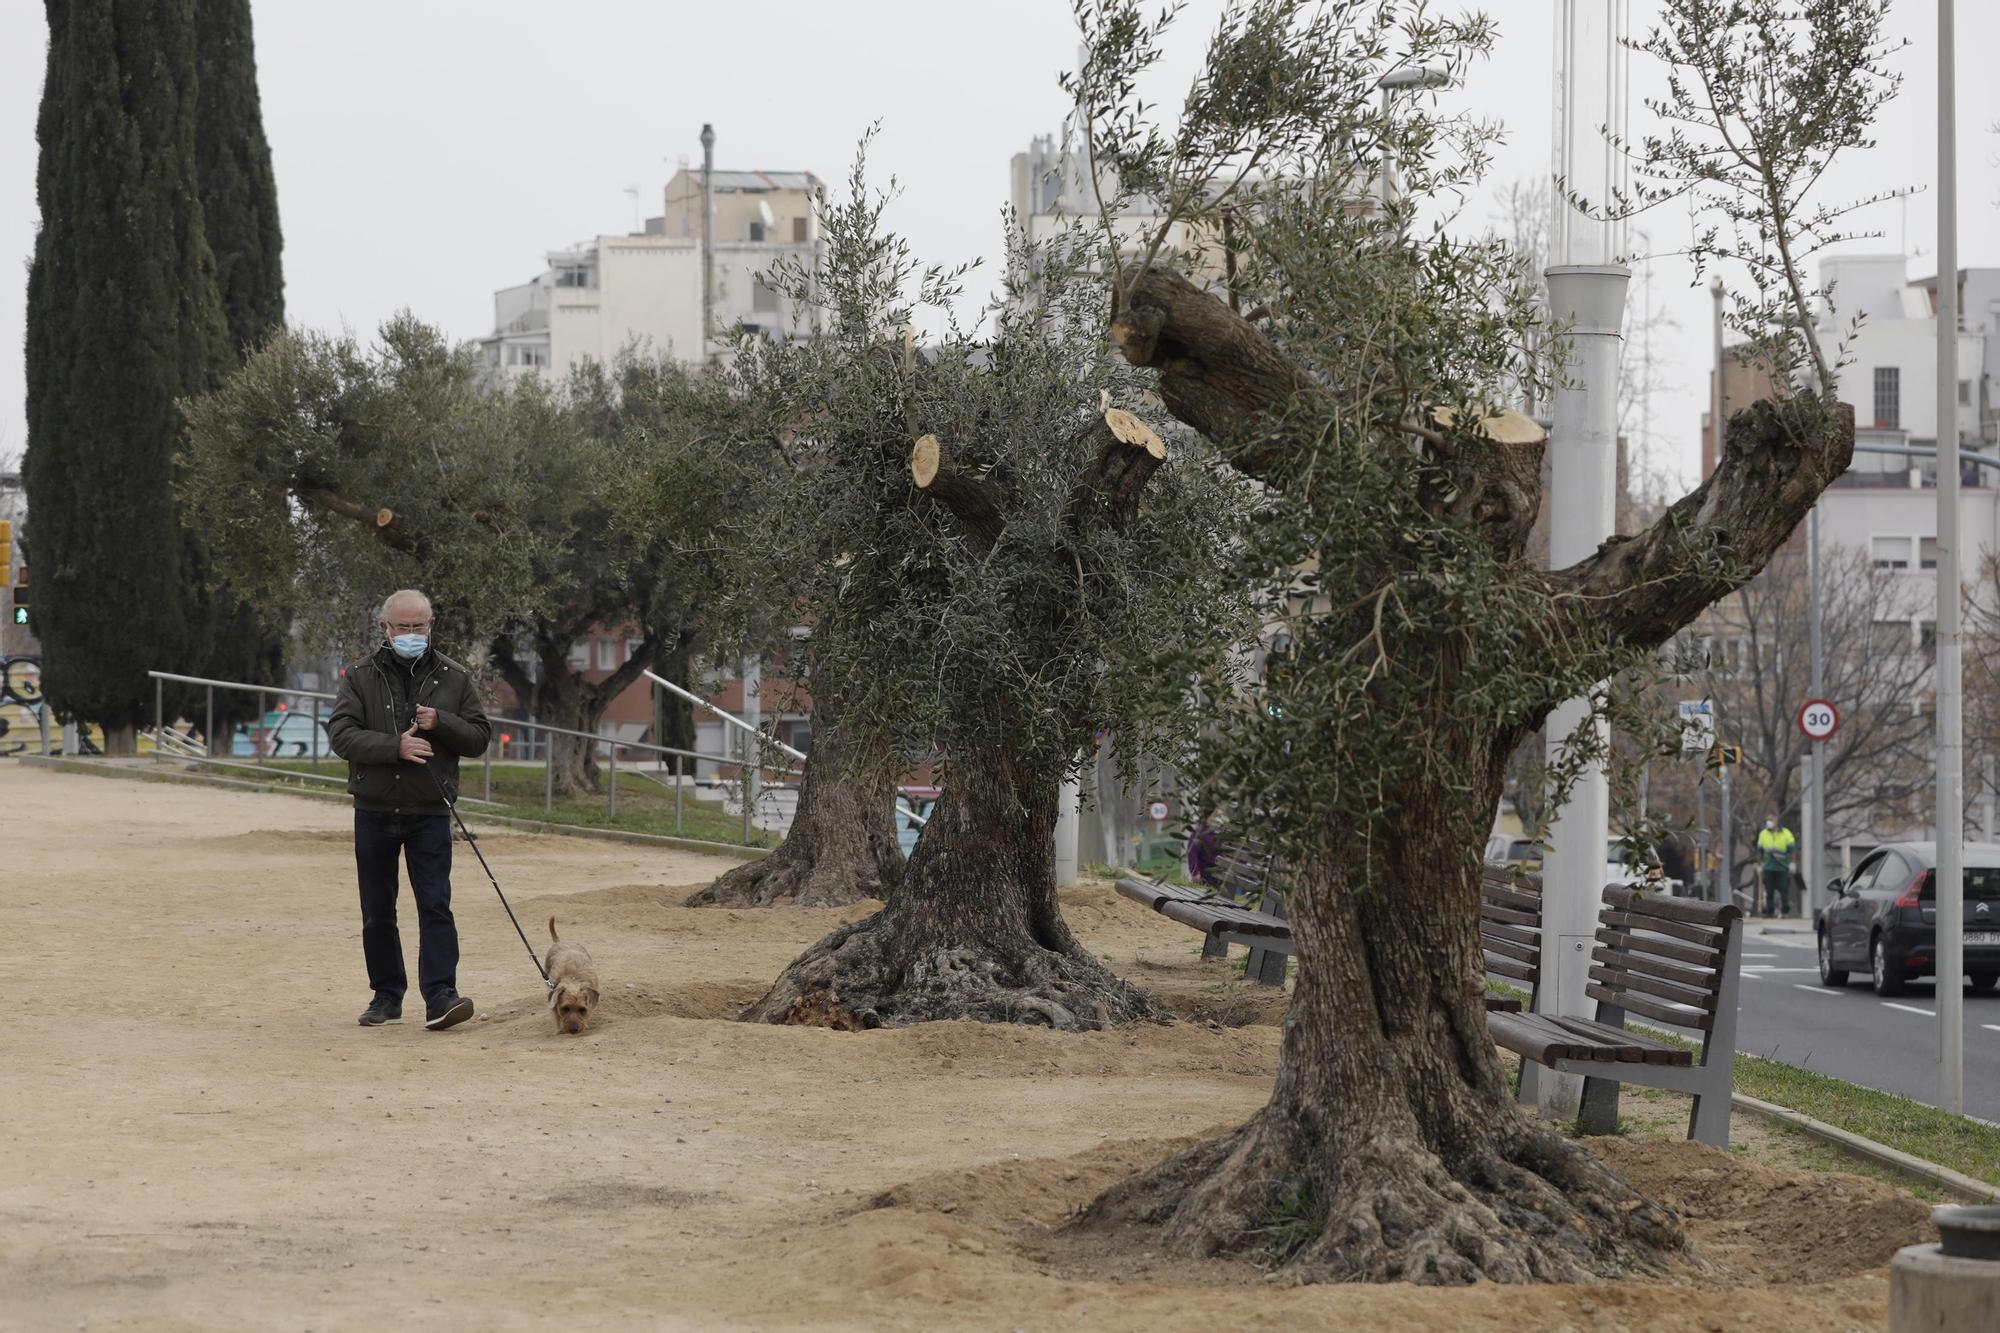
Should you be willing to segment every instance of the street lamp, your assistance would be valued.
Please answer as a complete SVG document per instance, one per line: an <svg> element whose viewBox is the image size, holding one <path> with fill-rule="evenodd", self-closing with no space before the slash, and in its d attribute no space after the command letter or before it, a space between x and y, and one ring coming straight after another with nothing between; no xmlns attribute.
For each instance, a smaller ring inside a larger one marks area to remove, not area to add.
<svg viewBox="0 0 2000 1333"><path fill-rule="evenodd" d="M1963 815L1960 799L1963 737L1961 660L1959 515L1960 459L1957 404L1958 298L1957 284L1954 0L1938 0L1938 284L1936 356L1938 480L1937 491L1937 805L1936 968L1939 1027L1939 1108L1954 1115L1963 1113Z"/></svg>
<svg viewBox="0 0 2000 1333"><path fill-rule="evenodd" d="M1453 81L1446 71L1428 67L1406 66L1389 71L1377 79L1375 87L1380 90L1384 135L1380 198L1386 207L1392 188L1392 169L1393 151L1388 142L1387 133L1393 92L1410 89L1432 89L1449 87Z"/></svg>

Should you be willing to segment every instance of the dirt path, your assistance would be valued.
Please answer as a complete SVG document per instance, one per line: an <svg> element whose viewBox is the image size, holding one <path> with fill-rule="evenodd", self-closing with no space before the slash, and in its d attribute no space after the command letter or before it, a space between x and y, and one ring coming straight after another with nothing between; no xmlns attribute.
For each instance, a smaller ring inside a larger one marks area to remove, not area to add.
<svg viewBox="0 0 2000 1333"><path fill-rule="evenodd" d="M1052 1229L1096 1190L1187 1137L1239 1119L1263 1101L1275 1063L1277 1003L1199 965L1192 936L1096 887L1068 900L1077 933L1129 976L1243 1027L1187 1023L1081 1036L956 1024L856 1035L722 1022L843 913L691 911L671 905L733 862L581 840L494 833L481 840L525 922L559 921L597 956L608 998L587 1036L558 1039L540 1006L540 985L470 856L457 867L462 986L482 1015L454 1033L354 1025L366 998L346 811L325 802L30 771L0 761L0 914L13 945L0 984L7 1151L0 1161L0 1328L377 1328L920 1329L1448 1327L1463 1329L1879 1328L1889 1252L1923 1233L1924 1205L1867 1179L1799 1175L1686 1145L1611 1144L1629 1171L1686 1208L1714 1266L1676 1285L1437 1292L1400 1288L1274 1289L1245 1264L1188 1270L1143 1254L1083 1255Z"/></svg>

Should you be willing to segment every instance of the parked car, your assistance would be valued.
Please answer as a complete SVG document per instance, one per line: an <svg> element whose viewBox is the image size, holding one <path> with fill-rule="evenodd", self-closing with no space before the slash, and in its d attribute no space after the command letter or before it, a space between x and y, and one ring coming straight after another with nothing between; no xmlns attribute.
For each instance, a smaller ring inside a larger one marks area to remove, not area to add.
<svg viewBox="0 0 2000 1333"><path fill-rule="evenodd" d="M1487 864L1513 867L1532 871L1540 868L1542 849L1534 840L1518 835L1495 833L1490 836L1485 849L1484 860Z"/></svg>
<svg viewBox="0 0 2000 1333"><path fill-rule="evenodd" d="M1866 970L1877 995L1898 995L1912 977L1936 974L1936 843L1884 844L1859 862L1850 881L1835 880L1828 888L1834 897L1815 917L1820 981L1827 986L1846 986L1851 971ZM1966 843L1963 856L1963 971L1974 988L1987 991L2000 981L2000 844Z"/></svg>

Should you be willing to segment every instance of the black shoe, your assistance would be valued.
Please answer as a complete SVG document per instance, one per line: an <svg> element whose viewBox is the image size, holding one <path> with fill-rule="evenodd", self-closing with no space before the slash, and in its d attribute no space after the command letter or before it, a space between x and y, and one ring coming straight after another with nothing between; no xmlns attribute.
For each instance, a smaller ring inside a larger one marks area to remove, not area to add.
<svg viewBox="0 0 2000 1333"><path fill-rule="evenodd" d="M374 1026L400 1021L402 1012L402 998L386 992L377 992L370 1005L359 1017L359 1024L365 1026Z"/></svg>
<svg viewBox="0 0 2000 1333"><path fill-rule="evenodd" d="M450 991L445 991L427 1000L426 1028L432 1030L442 1030L456 1025L470 1018L474 1011L473 1001Z"/></svg>

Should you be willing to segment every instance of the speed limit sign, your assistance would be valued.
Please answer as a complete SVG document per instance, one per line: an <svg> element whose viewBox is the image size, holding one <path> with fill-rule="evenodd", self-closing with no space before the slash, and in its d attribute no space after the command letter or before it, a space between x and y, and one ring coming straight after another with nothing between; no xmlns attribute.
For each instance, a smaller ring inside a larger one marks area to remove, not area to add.
<svg viewBox="0 0 2000 1333"><path fill-rule="evenodd" d="M1824 699L1810 699L1803 704L1798 713L1798 725L1804 736L1811 740L1822 741L1829 739L1837 732L1840 724L1840 714L1832 702Z"/></svg>

